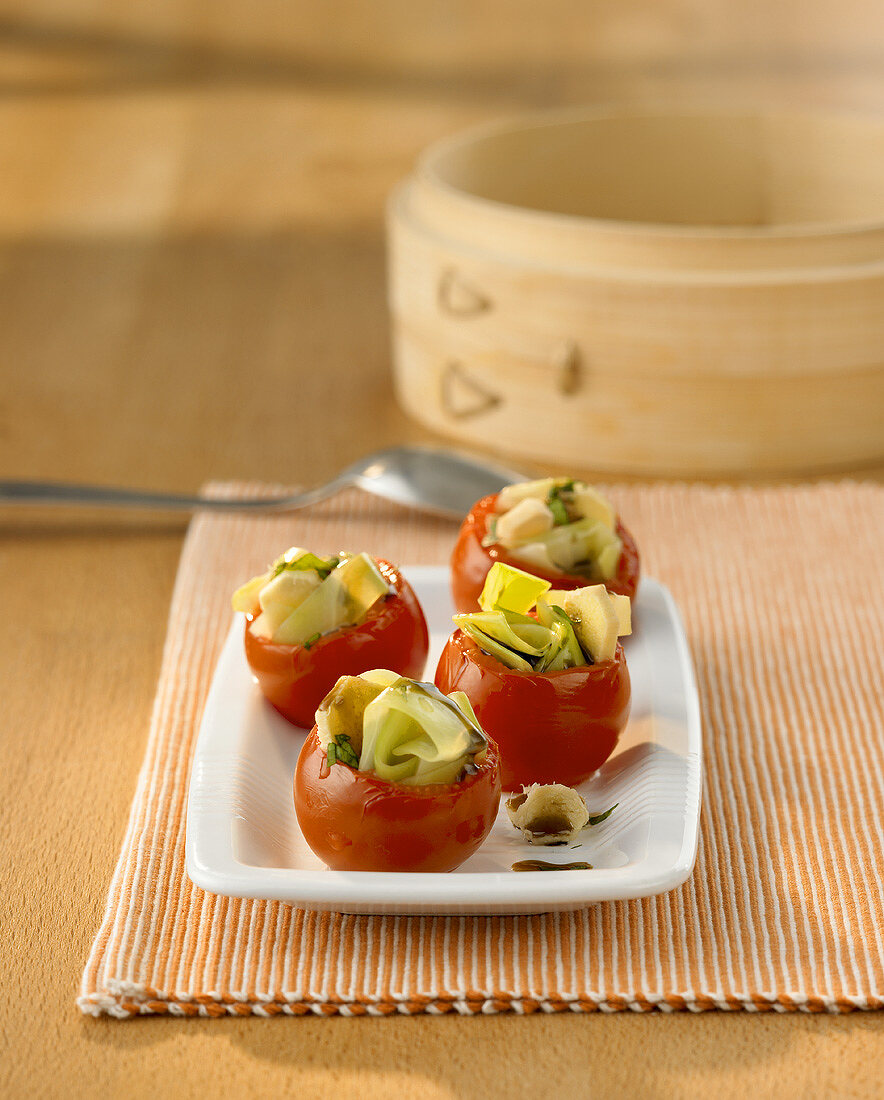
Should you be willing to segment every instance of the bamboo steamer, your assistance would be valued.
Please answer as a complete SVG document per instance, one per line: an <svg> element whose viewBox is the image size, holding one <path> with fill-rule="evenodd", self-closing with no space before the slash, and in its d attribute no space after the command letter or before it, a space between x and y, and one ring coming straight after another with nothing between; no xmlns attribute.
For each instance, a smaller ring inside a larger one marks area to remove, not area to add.
<svg viewBox="0 0 884 1100"><path fill-rule="evenodd" d="M884 119L823 113L574 111L549 113L475 129L430 148L388 205L389 285L397 395L407 411L427 426L467 443L570 467L640 474L711 475L797 472L881 461L884 448Z"/></svg>

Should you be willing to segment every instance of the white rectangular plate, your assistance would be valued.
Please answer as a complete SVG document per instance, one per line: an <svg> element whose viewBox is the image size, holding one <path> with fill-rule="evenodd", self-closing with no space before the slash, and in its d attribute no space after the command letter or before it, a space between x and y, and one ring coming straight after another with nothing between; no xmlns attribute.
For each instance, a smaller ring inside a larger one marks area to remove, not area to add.
<svg viewBox="0 0 884 1100"><path fill-rule="evenodd" d="M673 889L690 876L697 849L701 783L701 724L692 664L677 609L667 589L656 581L644 578L633 610L634 634L624 640L633 691L631 718L614 755L580 790L595 814L617 803L616 811L601 825L583 832L578 846L535 848L522 841L502 810L484 846L456 871L446 874L329 871L313 854L300 833L292 801L292 778L305 732L289 724L262 698L244 659L241 616L234 624L220 657L204 712L191 775L187 818L186 869L195 884L215 894L284 901L304 908L354 913L496 914L535 913L578 908L594 902L648 896ZM451 626L452 610L445 567L403 568L424 607L432 637L426 677L430 679ZM513 873L513 862L537 857L552 862L589 861L592 870Z"/></svg>

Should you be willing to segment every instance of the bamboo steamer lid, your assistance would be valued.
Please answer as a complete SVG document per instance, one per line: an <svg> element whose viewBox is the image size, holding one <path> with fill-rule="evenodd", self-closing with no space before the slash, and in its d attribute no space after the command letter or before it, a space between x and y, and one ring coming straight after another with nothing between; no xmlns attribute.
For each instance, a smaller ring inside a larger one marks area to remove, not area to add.
<svg viewBox="0 0 884 1100"><path fill-rule="evenodd" d="M404 409L427 426L460 440L520 457L570 466L637 474L706 475L806 472L881 461L884 449L884 119L859 115L745 111L731 113L585 110L534 115L475 129L432 147L391 197L388 216L389 282L396 390Z"/></svg>

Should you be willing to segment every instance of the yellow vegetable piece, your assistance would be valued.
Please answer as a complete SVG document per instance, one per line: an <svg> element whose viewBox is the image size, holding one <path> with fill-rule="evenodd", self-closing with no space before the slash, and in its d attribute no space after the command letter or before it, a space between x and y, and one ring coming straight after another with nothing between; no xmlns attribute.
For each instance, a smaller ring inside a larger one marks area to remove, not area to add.
<svg viewBox="0 0 884 1100"><path fill-rule="evenodd" d="M548 592L545 597L547 601L561 607L571 620L580 644L595 662L613 659L616 648L620 619L608 592L602 584L569 591Z"/></svg>
<svg viewBox="0 0 884 1100"><path fill-rule="evenodd" d="M488 572L479 601L480 607L487 612L498 610L510 611L525 615L535 606L537 599L551 587L551 583L524 571L496 561Z"/></svg>
<svg viewBox="0 0 884 1100"><path fill-rule="evenodd" d="M616 514L610 502L596 488L578 482L573 493L573 497L575 509L582 517L599 522L613 531L616 525Z"/></svg>
<svg viewBox="0 0 884 1100"><path fill-rule="evenodd" d="M258 576L254 577L235 591L232 598L232 606L234 611L243 612L247 614L255 614L259 608L259 594L261 590L268 582L272 573L268 571Z"/></svg>

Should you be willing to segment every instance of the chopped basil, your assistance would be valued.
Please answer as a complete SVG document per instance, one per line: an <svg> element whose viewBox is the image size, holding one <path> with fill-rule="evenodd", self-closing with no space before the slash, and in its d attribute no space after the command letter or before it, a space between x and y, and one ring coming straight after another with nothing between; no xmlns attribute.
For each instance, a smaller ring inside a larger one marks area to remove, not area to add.
<svg viewBox="0 0 884 1100"><path fill-rule="evenodd" d="M309 638L303 643L304 648L308 650L319 640L322 636L320 632L316 632Z"/></svg>
<svg viewBox="0 0 884 1100"><path fill-rule="evenodd" d="M564 526L573 521L568 511L568 505L573 503L574 480L570 480L560 485L556 485L551 489L546 502L553 515L554 526Z"/></svg>
<svg viewBox="0 0 884 1100"><path fill-rule="evenodd" d="M555 489L550 495L548 502L548 506L553 516L553 521L556 526L563 526L569 523L568 513L565 505L559 497L558 493Z"/></svg>
<svg viewBox="0 0 884 1100"><path fill-rule="evenodd" d="M335 755L340 761L353 767L358 769L358 757L352 745L350 736L343 734L339 734L334 738Z"/></svg>
<svg viewBox="0 0 884 1100"><path fill-rule="evenodd" d="M330 768L339 762L358 768L358 757L354 750L349 736L341 734L336 736L327 746L327 761Z"/></svg>
<svg viewBox="0 0 884 1100"><path fill-rule="evenodd" d="M595 826L606 820L617 807L619 803L615 804L606 811L598 815L589 817L588 826Z"/></svg>
<svg viewBox="0 0 884 1100"><path fill-rule="evenodd" d="M339 557L335 556L327 559L323 559L312 553L306 552L293 560L280 559L273 568L273 578L286 571L292 571L315 570L319 575L321 579L325 579L341 562Z"/></svg>
<svg viewBox="0 0 884 1100"><path fill-rule="evenodd" d="M512 870L516 872L547 871L578 870L586 870L593 869L591 864L587 862L574 862L558 864L541 860L529 859L516 862L512 866Z"/></svg>

